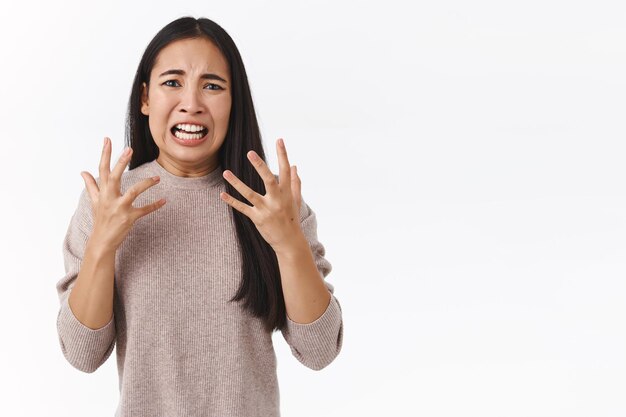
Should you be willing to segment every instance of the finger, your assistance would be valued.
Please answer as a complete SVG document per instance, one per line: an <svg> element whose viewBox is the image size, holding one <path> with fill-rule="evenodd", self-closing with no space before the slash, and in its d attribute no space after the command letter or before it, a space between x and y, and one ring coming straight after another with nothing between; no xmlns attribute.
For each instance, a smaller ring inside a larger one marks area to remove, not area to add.
<svg viewBox="0 0 626 417"><path fill-rule="evenodd" d="M149 188L159 183L160 179L157 175L156 177L147 178L135 184L127 189L122 197L122 199L126 204L131 205L138 196Z"/></svg>
<svg viewBox="0 0 626 417"><path fill-rule="evenodd" d="M98 200L99 192L98 184L90 173L86 172L81 172L81 177L83 178L92 206L96 205Z"/></svg>
<svg viewBox="0 0 626 417"><path fill-rule="evenodd" d="M291 187L293 200L295 201L298 213L301 206L301 182L300 178L297 173L297 169L295 165L293 165L291 173Z"/></svg>
<svg viewBox="0 0 626 417"><path fill-rule="evenodd" d="M262 179L268 192L278 185L275 176L265 162L255 151L252 150L247 153L248 158L259 175Z"/></svg>
<svg viewBox="0 0 626 417"><path fill-rule="evenodd" d="M128 147L124 149L124 152L120 156L116 164L109 177L109 182L114 181L114 188L119 194L121 179L122 175L126 167L130 161L132 153L132 148Z"/></svg>
<svg viewBox="0 0 626 417"><path fill-rule="evenodd" d="M165 198L161 199L148 205L136 208L131 212L134 217L133 222L140 218L157 210L163 206L166 202Z"/></svg>
<svg viewBox="0 0 626 417"><path fill-rule="evenodd" d="M291 186L291 171L286 149L283 139L279 138L277 141L277 149L279 168L279 181L281 185Z"/></svg>
<svg viewBox="0 0 626 417"><path fill-rule="evenodd" d="M244 197L254 206L256 206L262 203L262 199L260 195L249 187L244 183L233 173L229 170L225 170L223 173L223 177Z"/></svg>
<svg viewBox="0 0 626 417"><path fill-rule="evenodd" d="M252 207L236 199L225 192L220 192L220 198L235 209L245 215L252 220Z"/></svg>
<svg viewBox="0 0 626 417"><path fill-rule="evenodd" d="M103 148L99 165L99 175L101 184L107 184L110 171L111 144L110 138L105 137L105 142Z"/></svg>

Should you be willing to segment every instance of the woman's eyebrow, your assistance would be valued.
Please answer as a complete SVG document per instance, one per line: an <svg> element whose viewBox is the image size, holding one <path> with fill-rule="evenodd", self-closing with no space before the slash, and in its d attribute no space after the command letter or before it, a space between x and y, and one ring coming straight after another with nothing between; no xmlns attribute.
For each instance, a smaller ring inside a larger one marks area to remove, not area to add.
<svg viewBox="0 0 626 417"><path fill-rule="evenodd" d="M216 74L210 73L205 73L200 76L201 79L218 80L227 83L227 81L221 77ZM160 74L159 77L172 74L177 75L185 75L185 71L180 69L170 69Z"/></svg>

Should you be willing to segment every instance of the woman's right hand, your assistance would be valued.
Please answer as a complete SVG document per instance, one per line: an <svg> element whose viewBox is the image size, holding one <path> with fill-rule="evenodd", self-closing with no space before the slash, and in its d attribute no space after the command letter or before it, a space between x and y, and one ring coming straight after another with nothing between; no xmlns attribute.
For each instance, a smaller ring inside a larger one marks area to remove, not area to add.
<svg viewBox="0 0 626 417"><path fill-rule="evenodd" d="M81 172L81 176L85 182L91 201L94 222L92 236L100 244L111 250L117 250L131 229L136 220L157 210L165 204L165 198L136 209L132 204L138 195L159 182L159 177L148 178L138 182L127 189L124 195L121 194L121 181L122 175L131 158L132 148L126 148L126 154L122 154L113 170L110 172L111 150L111 140L106 137L99 166L99 185L91 174L85 171Z"/></svg>

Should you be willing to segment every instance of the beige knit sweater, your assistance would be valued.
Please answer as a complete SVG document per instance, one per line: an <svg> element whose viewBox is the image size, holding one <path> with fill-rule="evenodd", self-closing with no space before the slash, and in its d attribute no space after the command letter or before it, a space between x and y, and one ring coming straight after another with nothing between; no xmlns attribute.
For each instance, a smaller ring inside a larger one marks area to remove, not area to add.
<svg viewBox="0 0 626 417"><path fill-rule="evenodd" d="M68 362L79 371L92 373L108 359L115 346L119 379L120 398L115 417L177 417L280 416L275 354L270 333L264 330L261 321L245 312L238 303L227 301L235 294L241 279L241 263L237 252L239 248L230 206L219 198L219 193L226 190L221 167L202 177L186 178L172 175L155 160L123 173L121 189L122 193L135 183L150 176L159 175L161 182L139 195L133 205L139 207L164 197L168 201L160 209L137 220L116 254L115 267L114 313L111 321L100 329L92 329L79 322L69 307L68 298L80 269L85 247L93 226L91 206L87 190L83 189L63 242L65 273L56 286L60 302L57 325L61 350ZM332 296L326 311L312 323L302 324L291 321L282 333L294 356L308 368L319 370L331 363L341 350L343 330L342 312L332 284L325 282ZM302 229L310 245L320 274L324 279L331 270L331 264L324 258L325 248L317 239L316 215L303 200L300 216Z"/></svg>

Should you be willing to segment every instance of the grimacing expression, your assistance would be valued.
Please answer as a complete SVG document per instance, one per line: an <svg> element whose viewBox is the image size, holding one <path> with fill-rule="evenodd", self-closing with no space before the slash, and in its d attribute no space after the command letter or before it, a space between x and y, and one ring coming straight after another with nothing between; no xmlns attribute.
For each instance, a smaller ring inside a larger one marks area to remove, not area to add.
<svg viewBox="0 0 626 417"><path fill-rule="evenodd" d="M179 171L197 175L205 174L216 168L218 164L217 155L227 133L232 101L230 73L227 61L219 49L207 38L194 38L177 40L169 44L160 51L151 72L149 89L143 82L141 112L148 117L150 131L159 150L158 160L161 165L174 171ZM195 141L192 145L180 144L175 137L176 133L180 139L196 139L204 133L203 139ZM186 122L188 126L179 126Z"/></svg>

